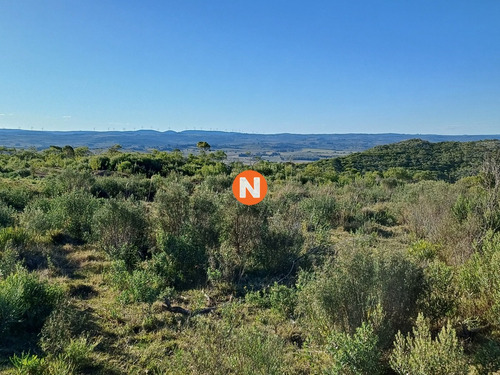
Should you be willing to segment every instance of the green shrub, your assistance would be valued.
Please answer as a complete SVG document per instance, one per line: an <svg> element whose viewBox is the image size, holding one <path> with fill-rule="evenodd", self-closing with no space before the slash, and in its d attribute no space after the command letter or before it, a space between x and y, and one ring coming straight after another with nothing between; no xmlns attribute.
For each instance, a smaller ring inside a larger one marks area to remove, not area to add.
<svg viewBox="0 0 500 375"><path fill-rule="evenodd" d="M123 261L118 261L114 263L111 275L111 280L115 287L122 292L118 299L124 304L132 302L144 302L150 304L157 300L160 296L172 293L172 289L168 287L168 280L166 280L155 273L151 263L145 262L142 263L142 268L134 270L130 272Z"/></svg>
<svg viewBox="0 0 500 375"><path fill-rule="evenodd" d="M29 270L33 270L43 268L47 266L49 255L44 242L45 238L30 233L24 229L19 227L0 228L0 274L6 276L14 271L16 264L21 264Z"/></svg>
<svg viewBox="0 0 500 375"><path fill-rule="evenodd" d="M479 318L486 320L494 324L498 324L500 313L500 274L498 270L500 269L500 233L496 233L489 231L484 238L480 248L476 250L469 260L461 267L459 275L459 292L461 295L460 312L464 319L471 319L476 320Z"/></svg>
<svg viewBox="0 0 500 375"><path fill-rule="evenodd" d="M131 162L127 160L122 162L117 165L117 171L124 173L132 173L133 166Z"/></svg>
<svg viewBox="0 0 500 375"><path fill-rule="evenodd" d="M354 248L345 249L337 254L335 260L327 262L321 269L316 272L314 277L299 289L299 301L298 310L304 318L304 322L310 329L312 336L321 340L328 332L335 330L351 334L365 321L369 320L370 315L380 306L385 317L380 327L376 327L379 335L380 345L384 347L390 343L395 332L408 329L410 320L416 315L417 302L424 289L422 273L421 269L401 254L389 252L386 254L374 253L369 249L360 248L357 244Z"/></svg>
<svg viewBox="0 0 500 375"><path fill-rule="evenodd" d="M456 310L458 304L459 296L456 284L456 272L454 268L447 265L443 262L436 260L428 264L424 269L425 280L424 282L426 286L425 291L421 297L419 303L420 310L434 323L438 322L443 319L452 317Z"/></svg>
<svg viewBox="0 0 500 375"><path fill-rule="evenodd" d="M190 197L189 231L191 236L194 236L193 241L207 248L213 248L219 246L219 236L218 227L220 215L220 208L217 204L216 197L213 192L204 187L195 190L194 192Z"/></svg>
<svg viewBox="0 0 500 375"><path fill-rule="evenodd" d="M38 332L43 325L45 320L60 300L62 296L62 292L60 288L39 279L36 274L30 273L20 267L16 273L11 274L5 279L0 281L0 333L8 333L16 331Z"/></svg>
<svg viewBox="0 0 500 375"><path fill-rule="evenodd" d="M247 292L245 296L245 301L255 306L262 308L271 308L283 315L289 317L293 315L297 302L297 293L295 289L286 286L275 282L269 289L267 292L260 290Z"/></svg>
<svg viewBox="0 0 500 375"><path fill-rule="evenodd" d="M384 318L378 333L381 346L386 347L390 345L393 339L394 334L399 330L406 331L412 327L410 323L417 313L418 301L425 291L424 278L422 269L411 260L402 252L391 252L384 253L376 257L377 269L375 283L373 287L376 301L381 306Z"/></svg>
<svg viewBox="0 0 500 375"><path fill-rule="evenodd" d="M294 313L297 302L297 294L295 289L279 284L275 282L269 289L269 299L271 308L272 308L284 315L284 316L291 317Z"/></svg>
<svg viewBox="0 0 500 375"><path fill-rule="evenodd" d="M94 170L96 171L101 170L105 170L109 168L110 163L110 159L106 156L99 155L97 156L90 157L89 164L93 171Z"/></svg>
<svg viewBox="0 0 500 375"><path fill-rule="evenodd" d="M256 267L260 268L263 274L270 275L281 275L290 271L294 260L298 258L303 247L307 233L304 233L301 216L302 214L297 204L293 204L288 208L279 207L275 207L275 212L268 218L268 226L263 228L264 230L263 246L258 247L254 253L256 263ZM274 206L272 201L270 206ZM294 272L290 276L294 277Z"/></svg>
<svg viewBox="0 0 500 375"><path fill-rule="evenodd" d="M440 246L432 243L426 240L419 240L413 243L412 243L408 250L408 253L420 261L431 261L436 258L440 250Z"/></svg>
<svg viewBox="0 0 500 375"><path fill-rule="evenodd" d="M12 248L22 247L27 245L31 241L31 237L23 228L17 227L10 227L6 228L0 228L0 251L8 249L8 244Z"/></svg>
<svg viewBox="0 0 500 375"><path fill-rule="evenodd" d="M262 308L269 308L272 306L271 305L268 294L260 290L255 290L257 291L248 291L245 295L245 301L250 304L257 307Z"/></svg>
<svg viewBox="0 0 500 375"><path fill-rule="evenodd" d="M97 243L112 259L125 261L128 268L132 269L135 263L145 255L147 244L148 227L143 208L137 203L130 201L122 201L110 199L95 213L92 224L92 230L94 239Z"/></svg>
<svg viewBox="0 0 500 375"><path fill-rule="evenodd" d="M268 223L269 211L267 205L262 205L246 206L242 205L235 200L231 199L222 203L226 205L219 225L221 245L212 255L211 264L221 271L225 280L230 281L240 281L244 274L248 272L260 270L261 266L259 259L265 246L265 242L268 232ZM231 198L227 195L226 200Z"/></svg>
<svg viewBox="0 0 500 375"><path fill-rule="evenodd" d="M75 339L71 339L67 345L64 349L64 353L61 358L64 358L64 362L71 364L73 368L77 369L77 370L86 368L92 366L93 362L92 358L92 354L95 348L99 343L99 341L91 342L89 338L85 336L81 336Z"/></svg>
<svg viewBox="0 0 500 375"><path fill-rule="evenodd" d="M461 345L454 330L449 323L443 327L436 339L432 339L429 326L422 314L419 314L413 331L413 335L409 334L405 337L399 332L394 343L394 349L390 357L390 364L393 370L402 375L425 375L429 374L438 375L453 375L468 374L468 369L467 362Z"/></svg>
<svg viewBox="0 0 500 375"><path fill-rule="evenodd" d="M53 199L53 209L59 217L63 219L62 229L72 237L77 240L82 241L87 240L90 236L92 220L94 213L98 206L97 200L90 194L82 191L74 191Z"/></svg>
<svg viewBox="0 0 500 375"><path fill-rule="evenodd" d="M75 306L68 301L65 301L57 306L51 313L46 320L41 330L39 344L42 350L47 354L54 356L61 354L73 338L81 334L84 330L89 329L90 321L89 317L84 313L76 309Z"/></svg>
<svg viewBox="0 0 500 375"><path fill-rule="evenodd" d="M117 198L121 197L126 199L133 198L139 200L152 200L156 192L156 184L150 179L139 176L134 175L125 178L123 177L97 177L91 189L93 195L99 198Z"/></svg>
<svg viewBox="0 0 500 375"><path fill-rule="evenodd" d="M375 260L372 254L366 250L356 248L351 251L342 252L335 262L327 262L321 269L316 272L315 277L302 287L299 293L299 309L304 317L306 325L310 325L312 335L317 333L321 335L334 330L353 334L367 317L369 312L376 304L374 287L376 282L376 267Z"/></svg>
<svg viewBox="0 0 500 375"><path fill-rule="evenodd" d="M35 355L31 355L28 353L23 353L19 358L15 353L10 359L12 364L16 370L17 374L22 375L46 375L48 371L48 364L46 360Z"/></svg>
<svg viewBox="0 0 500 375"><path fill-rule="evenodd" d="M14 216L16 212L13 208L4 203L4 202L0 201L0 227L8 227L14 224Z"/></svg>
<svg viewBox="0 0 500 375"><path fill-rule="evenodd" d="M20 375L73 375L75 370L74 366L61 357L53 358L41 358L36 355L32 355L23 353L19 358L15 353L10 359L15 369L15 372Z"/></svg>
<svg viewBox="0 0 500 375"><path fill-rule="evenodd" d="M152 303L158 299L164 289L164 283L162 279L155 274L142 269L137 269L132 272L129 279L129 284L126 292L131 301L136 302L141 302Z"/></svg>
<svg viewBox="0 0 500 375"><path fill-rule="evenodd" d="M339 213L338 212L337 203L334 197L330 195L322 194L320 195L304 199L299 203L299 207L306 217L306 222L310 230L314 230L318 228L332 228L337 226Z"/></svg>
<svg viewBox="0 0 500 375"><path fill-rule="evenodd" d="M326 369L325 374L338 375L375 375L381 373L381 352L378 346L378 338L371 324L363 322L361 326L357 328L353 335L341 332L333 331L328 338L327 349L333 360L333 364L331 368Z"/></svg>
<svg viewBox="0 0 500 375"><path fill-rule="evenodd" d="M50 230L59 229L63 227L63 218L58 216L59 212L52 211L52 202L46 198L34 200L27 205L20 217L20 225L29 232L43 235Z"/></svg>
<svg viewBox="0 0 500 375"><path fill-rule="evenodd" d="M88 171L80 171L75 169L67 168L56 175L46 179L45 181L45 194L52 197L56 197L63 194L76 191L81 191L90 192L90 191L95 179L93 175Z"/></svg>
<svg viewBox="0 0 500 375"><path fill-rule="evenodd" d="M4 251L0 251L0 279L5 278L16 271L20 264L19 259L19 253L16 249L7 247Z"/></svg>
<svg viewBox="0 0 500 375"><path fill-rule="evenodd" d="M158 190L155 196L155 221L160 229L166 233L176 235L180 235L185 227L189 217L189 195L185 186L177 182L170 182L165 186Z"/></svg>
<svg viewBox="0 0 500 375"><path fill-rule="evenodd" d="M17 210L23 210L33 196L33 192L24 187L18 186L10 186L8 187L4 187L0 189L0 201L2 201L8 206L12 207Z"/></svg>
<svg viewBox="0 0 500 375"><path fill-rule="evenodd" d="M488 375L500 371L500 343L493 340L486 340L486 342L481 343L479 347L474 354L474 360L478 373L482 375Z"/></svg>
<svg viewBox="0 0 500 375"><path fill-rule="evenodd" d="M190 287L206 281L207 259L207 254L206 250L202 245L192 242L193 238L187 235L181 236L174 236L160 232L157 236L157 246L159 254L154 257L154 267L161 276L171 280L173 286L180 288Z"/></svg>
<svg viewBox="0 0 500 375"><path fill-rule="evenodd" d="M98 202L93 196L88 193L78 190L63 194L51 199L41 199L31 202L26 208L21 217L21 225L32 233L38 235L45 234L49 231L55 231L60 230L74 239L78 241L86 241L90 235L92 220L93 215L98 206Z"/></svg>

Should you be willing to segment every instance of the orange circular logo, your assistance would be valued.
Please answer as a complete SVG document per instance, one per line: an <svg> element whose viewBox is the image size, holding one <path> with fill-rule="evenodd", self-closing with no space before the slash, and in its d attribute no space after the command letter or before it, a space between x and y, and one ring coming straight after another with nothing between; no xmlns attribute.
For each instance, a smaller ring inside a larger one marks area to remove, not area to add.
<svg viewBox="0 0 500 375"><path fill-rule="evenodd" d="M262 201L267 193L268 187L267 182L262 174L252 170L247 170L237 175L232 184L232 190L235 197L238 201L246 205L253 205Z"/></svg>

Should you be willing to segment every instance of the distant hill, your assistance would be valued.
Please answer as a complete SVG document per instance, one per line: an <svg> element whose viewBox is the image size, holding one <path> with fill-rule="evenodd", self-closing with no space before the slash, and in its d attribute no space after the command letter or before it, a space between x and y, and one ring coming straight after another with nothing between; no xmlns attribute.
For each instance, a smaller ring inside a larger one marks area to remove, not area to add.
<svg viewBox="0 0 500 375"><path fill-rule="evenodd" d="M213 149L225 151L230 158L244 158L246 153L266 160L281 161L311 161L366 150L376 146L388 144L416 138L432 142L454 141L461 142L500 138L500 135L417 135L388 133L384 134L255 134L213 131L198 131L194 130L178 132L171 131L161 132L149 130L128 131L120 132L71 131L65 132L0 129L0 146L23 148L34 147L38 149L45 149L52 145L60 146L69 145L74 147L87 146L92 150L104 150L115 144L120 144L125 150L146 151L153 149L166 150L180 149L189 152L196 149L196 143L200 141L207 141Z"/></svg>
<svg viewBox="0 0 500 375"><path fill-rule="evenodd" d="M490 140L467 142L443 142L433 143L420 139L412 139L393 144L378 146L365 151L327 160L321 160L315 163L324 168L332 168L339 172L354 169L361 172L376 171L386 171L390 168L402 167L410 171L431 171L438 178L452 181L464 176L475 174L487 156L500 156L500 140Z"/></svg>

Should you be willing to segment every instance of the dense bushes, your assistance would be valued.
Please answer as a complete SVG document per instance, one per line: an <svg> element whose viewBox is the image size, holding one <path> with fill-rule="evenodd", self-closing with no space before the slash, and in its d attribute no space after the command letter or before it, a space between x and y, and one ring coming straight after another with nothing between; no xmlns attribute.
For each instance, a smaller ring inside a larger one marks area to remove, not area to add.
<svg viewBox="0 0 500 375"><path fill-rule="evenodd" d="M278 164L260 161L254 166L268 177L269 191L263 203L246 207L233 200L230 186L237 172L249 168L241 163L222 163L223 155L206 152L185 157L179 152L154 152L147 155L127 153L116 147L97 157L75 150L54 147L43 153L29 152L5 167L14 172L29 169L29 177L8 181L0 187L0 327L11 363L19 373L134 373L146 370L155 373L375 374L382 373L490 373L498 370L500 298L499 178L491 165L480 174L454 183L434 180L444 171L418 171L397 167L360 174L365 168L352 158L353 164L337 171L320 164L308 165ZM69 285L69 302L61 302L62 290L39 277L58 277L58 283Z"/></svg>

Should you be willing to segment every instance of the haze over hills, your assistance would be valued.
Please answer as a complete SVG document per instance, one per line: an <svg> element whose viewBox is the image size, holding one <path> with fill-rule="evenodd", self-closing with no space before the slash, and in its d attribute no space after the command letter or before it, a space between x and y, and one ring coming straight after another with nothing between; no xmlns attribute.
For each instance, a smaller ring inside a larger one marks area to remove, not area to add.
<svg viewBox="0 0 500 375"><path fill-rule="evenodd" d="M162 150L168 150L179 149L185 152L191 152L196 150L196 143L200 141L207 141L214 150L224 150L230 159L257 157L274 161L310 161L362 151L378 146L416 138L431 142L454 141L464 142L491 139L500 139L500 135L449 135L384 133L384 134L294 134L287 133L277 134L256 134L214 131L188 130L179 132L171 131L160 132L151 130L98 132L94 131L35 131L11 129L0 129L0 146L20 148L31 148L44 149L54 145L59 146L70 145L74 147L87 146L93 151L104 150L116 144L120 144L125 150L146 151L153 149Z"/></svg>

